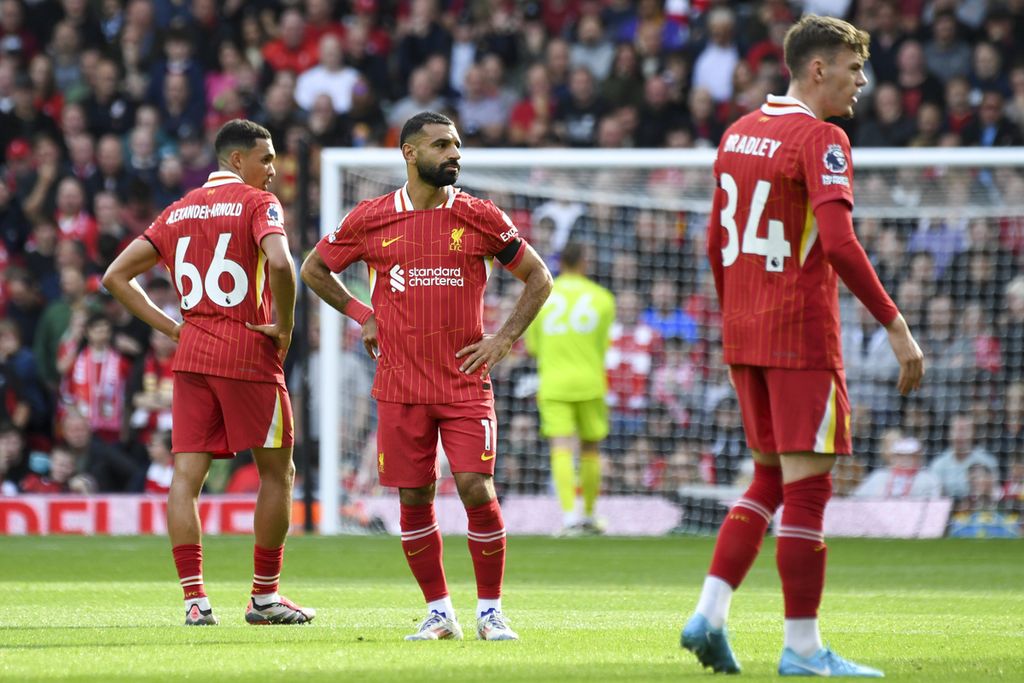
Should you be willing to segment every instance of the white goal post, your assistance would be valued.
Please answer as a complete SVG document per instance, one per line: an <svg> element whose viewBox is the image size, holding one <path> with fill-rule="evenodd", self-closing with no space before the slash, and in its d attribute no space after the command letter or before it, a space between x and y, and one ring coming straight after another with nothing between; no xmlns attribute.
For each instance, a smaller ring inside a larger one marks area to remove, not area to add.
<svg viewBox="0 0 1024 683"><path fill-rule="evenodd" d="M677 169L704 178L696 193L659 192L656 197L647 194L643 185L629 187L634 206L704 213L710 208L710 170L715 150L642 149L590 150L546 148L542 149L463 149L463 169L459 184L507 192L513 186L539 197L561 198L584 202L598 200L608 186L568 186L558 182L549 186L531 179L531 172L549 170L556 174L583 171L604 172L611 176L649 169ZM925 217L951 211L969 211L969 215L1024 215L1024 192L1010 197L981 201L969 206L950 205L945 190L936 187L935 196L929 197L927 184L918 199L874 201L872 195L891 191L903 169L937 169L937 175L957 169L982 168L997 176L1000 169L1020 170L1024 165L1024 148L909 148L901 149L853 149L857 204L855 216ZM395 188L405 181L404 163L398 149L350 149L333 148L323 150L320 159L320 235L333 231L345 213L362 197L343 198L343 185L347 173L367 174L392 180ZM319 532L328 535L341 532L339 513L339 431L325 426L335 424L343 413L338 391L319 391L319 404L310 408L319 411L320 436L319 447ZM341 348L341 315L321 301L320 306L320 348L326 350ZM309 378L323 387L334 387L346 381L337 353L322 353L318 376ZM873 171L880 172L874 186L861 180Z"/></svg>

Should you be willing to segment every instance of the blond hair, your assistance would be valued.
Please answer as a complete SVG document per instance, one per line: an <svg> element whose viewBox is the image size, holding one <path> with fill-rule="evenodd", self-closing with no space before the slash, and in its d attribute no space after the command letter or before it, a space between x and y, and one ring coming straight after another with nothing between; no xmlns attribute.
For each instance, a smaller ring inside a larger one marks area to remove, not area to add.
<svg viewBox="0 0 1024 683"><path fill-rule="evenodd" d="M870 38L868 33L841 19L812 15L805 15L787 31L784 41L784 56L786 65L794 79L799 78L800 72L815 55L822 55L830 62L841 48L848 48L864 60L868 60Z"/></svg>

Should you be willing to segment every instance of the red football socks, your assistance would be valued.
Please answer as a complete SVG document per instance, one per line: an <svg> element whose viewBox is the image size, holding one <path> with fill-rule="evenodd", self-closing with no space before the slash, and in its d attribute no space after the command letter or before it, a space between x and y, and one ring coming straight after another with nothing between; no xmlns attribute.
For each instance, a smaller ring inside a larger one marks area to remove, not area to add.
<svg viewBox="0 0 1024 683"><path fill-rule="evenodd" d="M206 597L202 574L202 544L184 544L172 547L172 552L177 571L184 594L184 599L189 600Z"/></svg>
<svg viewBox="0 0 1024 683"><path fill-rule="evenodd" d="M790 619L816 618L824 586L826 559L827 554L823 531L825 506L831 495L832 489L831 476L827 473L792 482L784 486L784 505L781 524L778 530L777 551L777 565L782 585L785 607L785 618Z"/></svg>
<svg viewBox="0 0 1024 683"><path fill-rule="evenodd" d="M274 594L278 589L283 560L284 546L274 549L270 549L254 546L254 569L252 589L252 595Z"/></svg>
<svg viewBox="0 0 1024 683"><path fill-rule="evenodd" d="M506 534L498 500L493 500L486 504L466 509L468 520L468 545L474 568L477 583L478 599L500 599L505 564Z"/></svg>
<svg viewBox="0 0 1024 683"><path fill-rule="evenodd" d="M740 585L754 562L760 550L765 533L778 507L782 503L783 492L781 468L755 463L753 480L745 493L733 506L719 530L712 561L708 574L722 579L734 589Z"/></svg>
<svg viewBox="0 0 1024 683"><path fill-rule="evenodd" d="M442 558L442 538L435 516L433 503L425 505L413 506L402 504L400 523L402 534L402 546L407 562L423 593L425 599L428 603L449 596Z"/></svg>

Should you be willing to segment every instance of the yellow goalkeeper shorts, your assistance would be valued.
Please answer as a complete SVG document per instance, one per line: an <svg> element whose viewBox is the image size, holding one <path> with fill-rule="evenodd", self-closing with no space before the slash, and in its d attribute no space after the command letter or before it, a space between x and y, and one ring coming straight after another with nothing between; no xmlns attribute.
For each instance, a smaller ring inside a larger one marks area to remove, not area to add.
<svg viewBox="0 0 1024 683"><path fill-rule="evenodd" d="M538 399L542 435L548 438L558 437L577 436L582 440L595 442L603 440L609 432L608 409L604 397L586 401L569 402L546 399Z"/></svg>

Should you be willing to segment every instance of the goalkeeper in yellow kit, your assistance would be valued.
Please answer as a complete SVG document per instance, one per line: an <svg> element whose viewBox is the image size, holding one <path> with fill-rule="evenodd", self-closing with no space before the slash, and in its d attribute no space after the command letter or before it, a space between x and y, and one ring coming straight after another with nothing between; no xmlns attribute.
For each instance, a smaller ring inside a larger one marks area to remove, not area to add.
<svg viewBox="0 0 1024 683"><path fill-rule="evenodd" d="M583 244L569 242L560 255L561 272L545 305L525 335L527 349L537 360L539 375L538 404L542 434L550 440L552 477L563 513L563 533L599 533L604 530L594 513L601 482L600 442L608 435L607 385L605 359L615 312L615 301L612 293L586 277L586 253ZM573 455L579 445L579 483L583 500L582 517L576 509L577 481Z"/></svg>

